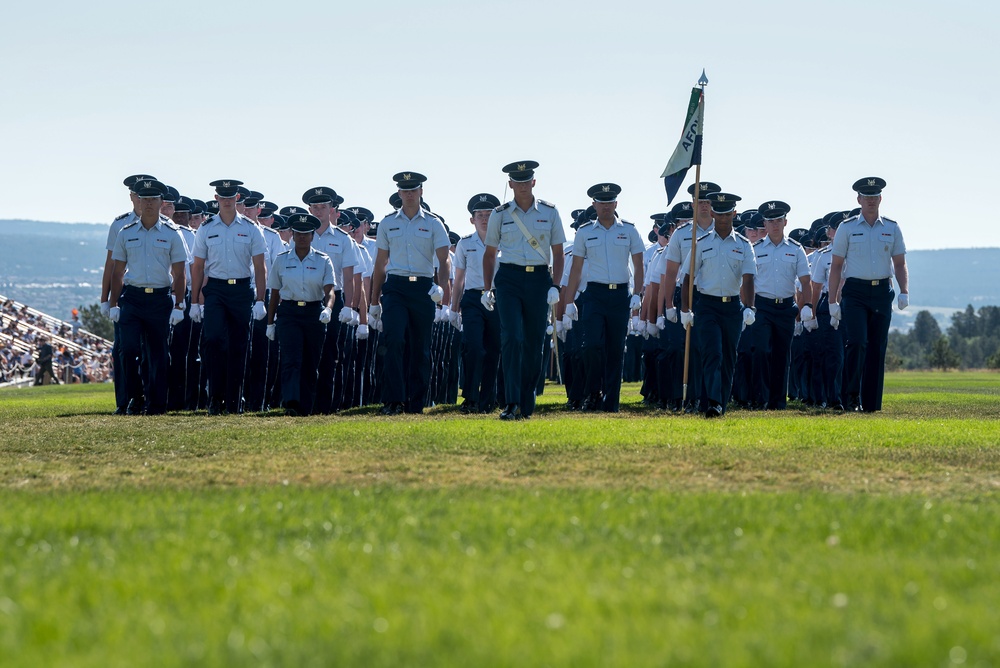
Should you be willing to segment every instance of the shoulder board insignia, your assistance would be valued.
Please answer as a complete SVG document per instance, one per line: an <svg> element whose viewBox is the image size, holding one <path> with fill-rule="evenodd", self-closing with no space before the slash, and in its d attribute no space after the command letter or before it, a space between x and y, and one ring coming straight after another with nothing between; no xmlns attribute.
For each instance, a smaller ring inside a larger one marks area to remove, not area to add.
<svg viewBox="0 0 1000 668"><path fill-rule="evenodd" d="M750 243L748 239L744 236L739 233L734 231L733 234L736 238L741 239L749 244Z"/></svg>
<svg viewBox="0 0 1000 668"><path fill-rule="evenodd" d="M493 210L500 213L510 207L510 203L509 201L497 207Z"/></svg>
<svg viewBox="0 0 1000 668"><path fill-rule="evenodd" d="M712 234L714 232L709 232L697 238L697 241L700 242Z"/></svg>
<svg viewBox="0 0 1000 668"><path fill-rule="evenodd" d="M461 238L464 239L471 239L474 233L470 233L470 234L463 237Z"/></svg>
<svg viewBox="0 0 1000 668"><path fill-rule="evenodd" d="M164 225L170 229L177 230L179 231L179 227L172 221L165 221Z"/></svg>
<svg viewBox="0 0 1000 668"><path fill-rule="evenodd" d="M129 216L132 212L127 212L117 216L114 220L114 221L118 221L123 219Z"/></svg>
<svg viewBox="0 0 1000 668"><path fill-rule="evenodd" d="M122 231L129 229L136 226L139 222L138 220L130 223L126 225L122 228Z"/></svg>
<svg viewBox="0 0 1000 668"><path fill-rule="evenodd" d="M328 256L325 252L318 250L313 249L313 252L318 255L324 257L328 257Z"/></svg>
<svg viewBox="0 0 1000 668"><path fill-rule="evenodd" d="M762 243L763 239L759 239L759 240L755 242L751 245L756 246L761 243Z"/></svg>
<svg viewBox="0 0 1000 668"><path fill-rule="evenodd" d="M891 219L887 218L883 216L882 218L883 222L887 223L891 223L897 225L899 224L895 221Z"/></svg>
<svg viewBox="0 0 1000 668"><path fill-rule="evenodd" d="M688 222L679 226L674 230L676 231L674 232L683 230L691 226L692 222Z"/></svg>
<svg viewBox="0 0 1000 668"><path fill-rule="evenodd" d="M842 221L841 225L848 223L851 223L856 221L860 218L860 214L855 216L851 217L843 221Z"/></svg>
<svg viewBox="0 0 1000 668"><path fill-rule="evenodd" d="M634 224L629 221L622 219L619 221L624 225L634 226Z"/></svg>
<svg viewBox="0 0 1000 668"><path fill-rule="evenodd" d="M792 244L792 245L801 247L801 244L797 241L793 240L795 239L786 238L787 241Z"/></svg>
<svg viewBox="0 0 1000 668"><path fill-rule="evenodd" d="M289 254L291 251L291 249L284 251L279 253L278 255L279 257L283 255Z"/></svg>
<svg viewBox="0 0 1000 668"><path fill-rule="evenodd" d="M557 207L553 204L544 200L539 199L536 201L541 204L554 209Z"/></svg>

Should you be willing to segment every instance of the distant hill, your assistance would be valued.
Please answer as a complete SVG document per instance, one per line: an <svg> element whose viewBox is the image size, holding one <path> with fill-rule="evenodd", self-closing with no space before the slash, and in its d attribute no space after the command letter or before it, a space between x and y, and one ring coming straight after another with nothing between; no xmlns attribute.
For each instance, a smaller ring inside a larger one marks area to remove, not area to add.
<svg viewBox="0 0 1000 668"><path fill-rule="evenodd" d="M109 223L94 224L84 223L74 224L0 219L0 292L53 315L68 318L69 311L76 306L97 302L106 251L105 246ZM1000 248L972 249L917 250L907 254L910 276L911 307L905 312L893 314L893 326L907 328L918 310L930 310L945 328L949 325L951 314L971 304L976 308L986 305L1000 305Z"/></svg>

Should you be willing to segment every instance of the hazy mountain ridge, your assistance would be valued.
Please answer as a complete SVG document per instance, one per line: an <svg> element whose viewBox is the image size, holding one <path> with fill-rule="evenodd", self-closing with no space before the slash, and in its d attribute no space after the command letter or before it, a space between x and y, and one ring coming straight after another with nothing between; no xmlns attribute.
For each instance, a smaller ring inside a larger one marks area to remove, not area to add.
<svg viewBox="0 0 1000 668"><path fill-rule="evenodd" d="M73 307L98 301L109 223L63 223L0 219L0 293L32 305L57 317L66 317ZM987 305L1000 305L1000 248L917 250L907 254L910 277L911 307L904 313L894 313L893 326L906 327L920 309L930 310L946 328L953 312L971 304L976 308Z"/></svg>

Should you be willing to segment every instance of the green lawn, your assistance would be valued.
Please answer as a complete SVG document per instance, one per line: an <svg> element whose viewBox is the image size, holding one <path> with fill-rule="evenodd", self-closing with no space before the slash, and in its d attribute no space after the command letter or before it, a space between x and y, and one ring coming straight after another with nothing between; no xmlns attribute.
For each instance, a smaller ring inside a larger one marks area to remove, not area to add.
<svg viewBox="0 0 1000 668"><path fill-rule="evenodd" d="M627 386L626 410L616 416L563 415L558 388L548 388L534 419L513 425L437 407L426 416L385 418L365 409L330 418L180 415L149 418L109 416L114 403L108 386L36 388L0 394L0 666L411 665L1000 666L1000 502L1000 375L903 373L889 376L884 411L876 415L843 415L795 409L780 413L732 413L716 421L651 413L637 407L637 386Z"/></svg>

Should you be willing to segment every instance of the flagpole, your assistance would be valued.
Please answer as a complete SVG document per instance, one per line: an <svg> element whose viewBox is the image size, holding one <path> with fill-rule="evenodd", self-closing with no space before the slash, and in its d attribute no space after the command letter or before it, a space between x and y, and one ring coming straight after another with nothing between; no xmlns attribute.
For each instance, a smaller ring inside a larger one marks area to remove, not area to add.
<svg viewBox="0 0 1000 668"><path fill-rule="evenodd" d="M700 158L696 165L696 174L692 206L693 210L691 254L689 258L688 271L693 270L697 240L698 224L698 203L700 199L700 174L701 162ZM689 375L691 336L694 321L686 328L685 339L685 347L683 369L682 407L686 404ZM698 84L701 88L701 116L704 117L704 89L708 82L704 70ZM689 274L688 299L689 308L693 310L694 276ZM703 125L700 130L703 137Z"/></svg>

